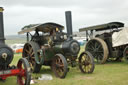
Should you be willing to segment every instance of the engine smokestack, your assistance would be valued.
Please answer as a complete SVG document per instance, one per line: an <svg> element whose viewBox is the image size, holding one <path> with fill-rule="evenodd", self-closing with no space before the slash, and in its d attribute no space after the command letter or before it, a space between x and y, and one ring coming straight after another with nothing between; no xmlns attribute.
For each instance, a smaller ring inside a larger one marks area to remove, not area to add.
<svg viewBox="0 0 128 85"><path fill-rule="evenodd" d="M5 43L4 33L4 29L3 16L3 11L4 11L3 7L0 7L0 43Z"/></svg>
<svg viewBox="0 0 128 85"><path fill-rule="evenodd" d="M65 12L66 18L66 22L67 32L68 36L70 36L71 38L72 34L72 18L71 11L67 11Z"/></svg>

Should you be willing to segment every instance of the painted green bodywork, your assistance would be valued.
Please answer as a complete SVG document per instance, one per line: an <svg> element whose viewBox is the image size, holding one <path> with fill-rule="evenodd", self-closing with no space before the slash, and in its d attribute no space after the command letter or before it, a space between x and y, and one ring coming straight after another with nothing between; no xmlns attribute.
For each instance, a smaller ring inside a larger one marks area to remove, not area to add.
<svg viewBox="0 0 128 85"><path fill-rule="evenodd" d="M42 48L41 51L42 49L41 54L43 55L41 55L43 59L43 61L41 62L43 65L44 61L51 61L53 58L54 60L55 54L60 53L62 53L62 45L56 45L51 48L48 48L44 50ZM43 53L43 51L44 51L44 52Z"/></svg>
<svg viewBox="0 0 128 85"><path fill-rule="evenodd" d="M44 58L46 62L47 61L52 60L54 58L55 54L53 50L49 48L50 49L45 50Z"/></svg>

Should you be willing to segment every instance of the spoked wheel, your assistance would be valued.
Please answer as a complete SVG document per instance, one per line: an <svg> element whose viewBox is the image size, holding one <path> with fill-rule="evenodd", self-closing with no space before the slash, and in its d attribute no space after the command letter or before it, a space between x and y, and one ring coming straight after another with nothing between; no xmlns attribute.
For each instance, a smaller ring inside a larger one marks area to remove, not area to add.
<svg viewBox="0 0 128 85"><path fill-rule="evenodd" d="M126 62L128 62L128 46L124 49L123 56Z"/></svg>
<svg viewBox="0 0 128 85"><path fill-rule="evenodd" d="M39 57L38 56L38 52L37 52L39 49L39 45L37 43L33 42L29 42L25 44L23 50L23 55L22 53L23 58L29 59L28 60L29 62L31 67L31 71L34 73L38 73L40 71L41 67L41 65L37 63L35 58Z"/></svg>
<svg viewBox="0 0 128 85"><path fill-rule="evenodd" d="M28 63L27 59L23 58L21 58L18 62L17 66L20 71L20 74L17 75L17 83L20 85L30 85L31 76L30 67L29 63Z"/></svg>
<svg viewBox="0 0 128 85"><path fill-rule="evenodd" d="M55 58L52 62L52 69L56 76L57 77L61 78L65 78L66 75L68 71L68 66L67 62L65 58L62 54L57 54L56 53Z"/></svg>
<svg viewBox="0 0 128 85"><path fill-rule="evenodd" d="M90 42L89 40L85 47L85 51L89 51L95 59L97 63L104 64L106 61L108 57L109 52L108 49L107 45L104 40L103 40L99 38L93 38L95 39L91 39Z"/></svg>
<svg viewBox="0 0 128 85"><path fill-rule="evenodd" d="M87 52L82 52L79 58L79 67L82 73L92 73L94 70L95 66L93 57L90 52L86 51Z"/></svg>

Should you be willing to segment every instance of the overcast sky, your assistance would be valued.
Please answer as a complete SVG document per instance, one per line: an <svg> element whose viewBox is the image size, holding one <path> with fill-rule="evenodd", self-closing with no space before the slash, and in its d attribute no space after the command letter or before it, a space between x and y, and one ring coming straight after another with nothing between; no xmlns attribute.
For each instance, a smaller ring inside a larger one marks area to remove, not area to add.
<svg viewBox="0 0 128 85"><path fill-rule="evenodd" d="M78 31L80 27L85 27L98 24L106 23L114 21L120 21L125 23L125 26L128 26L128 0L0 0L0 6L3 7L4 7L4 19L5 35L10 35L17 34L18 30L19 32L23 26L30 24L42 23L49 22L55 22L61 24L65 26L65 11L69 10L73 12L72 13L73 31Z"/></svg>

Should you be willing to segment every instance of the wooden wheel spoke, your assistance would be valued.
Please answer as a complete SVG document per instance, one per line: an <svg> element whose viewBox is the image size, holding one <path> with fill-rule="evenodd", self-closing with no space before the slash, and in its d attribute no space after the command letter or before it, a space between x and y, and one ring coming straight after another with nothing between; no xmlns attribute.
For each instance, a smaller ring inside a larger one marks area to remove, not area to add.
<svg viewBox="0 0 128 85"><path fill-rule="evenodd" d="M92 64L90 64L88 65L90 69L92 68Z"/></svg>
<svg viewBox="0 0 128 85"><path fill-rule="evenodd" d="M83 68L85 72L89 72L91 68L90 69L89 65L84 66L83 64Z"/></svg>
<svg viewBox="0 0 128 85"><path fill-rule="evenodd" d="M40 71L41 65L36 63L38 62L35 61L36 54L37 56L38 54L38 52L37 52L40 48L38 44L38 43L32 41L28 42L24 45L23 52L23 58L24 56L27 57L28 60L31 66L31 71L37 73Z"/></svg>
<svg viewBox="0 0 128 85"><path fill-rule="evenodd" d="M88 71L88 67L86 65L85 70L87 73Z"/></svg>
<svg viewBox="0 0 128 85"><path fill-rule="evenodd" d="M85 72L88 72L88 67L86 65L85 70Z"/></svg>
<svg viewBox="0 0 128 85"><path fill-rule="evenodd" d="M94 46L94 43L92 42L90 42L90 46Z"/></svg>
<svg viewBox="0 0 128 85"><path fill-rule="evenodd" d="M29 54L30 54L34 51L33 50L31 47L29 50Z"/></svg>
<svg viewBox="0 0 128 85"><path fill-rule="evenodd" d="M88 61L89 61L89 56L87 54L85 60Z"/></svg>
<svg viewBox="0 0 128 85"><path fill-rule="evenodd" d="M27 44L28 49L32 48L31 47L30 43L28 46Z"/></svg>
<svg viewBox="0 0 128 85"><path fill-rule="evenodd" d="M35 60L35 57L32 57L29 59L34 60Z"/></svg>
<svg viewBox="0 0 128 85"><path fill-rule="evenodd" d="M85 60L85 56L82 56L82 60Z"/></svg>
<svg viewBox="0 0 128 85"><path fill-rule="evenodd" d="M89 66L88 67L88 72L91 70Z"/></svg>
<svg viewBox="0 0 128 85"><path fill-rule="evenodd" d="M97 41L96 43L95 41L95 49L99 46Z"/></svg>
<svg viewBox="0 0 128 85"><path fill-rule="evenodd" d="M97 48L98 49L102 48L103 47L99 44Z"/></svg>
<svg viewBox="0 0 128 85"><path fill-rule="evenodd" d="M34 55L34 52L33 52L29 55L32 56Z"/></svg>
<svg viewBox="0 0 128 85"><path fill-rule="evenodd" d="M56 64L58 64L58 59L55 60Z"/></svg>
<svg viewBox="0 0 128 85"><path fill-rule="evenodd" d="M29 53L30 52L26 49L25 48L25 52Z"/></svg>
<svg viewBox="0 0 128 85"><path fill-rule="evenodd" d="M101 61L103 58L103 56L101 52L98 57Z"/></svg>
<svg viewBox="0 0 128 85"><path fill-rule="evenodd" d="M32 63L36 63L35 62L34 58L33 60L31 60Z"/></svg>
<svg viewBox="0 0 128 85"><path fill-rule="evenodd" d="M94 46L90 46L90 48L94 50L96 48Z"/></svg>
<svg viewBox="0 0 128 85"><path fill-rule="evenodd" d="M57 59L53 60L52 65L53 70L56 76L62 78L64 78L66 76L67 70L67 62L64 56L60 54L56 54L56 58Z"/></svg>
<svg viewBox="0 0 128 85"><path fill-rule="evenodd" d="M61 68L65 66L62 64L58 64L60 63L56 64L56 67L57 65L60 69Z"/></svg>
<svg viewBox="0 0 128 85"><path fill-rule="evenodd" d="M89 51L93 51L93 48L89 48L91 47L87 48Z"/></svg>
<svg viewBox="0 0 128 85"><path fill-rule="evenodd" d="M81 71L81 72L86 73L92 73L94 69L94 64L93 60L94 62L93 57L90 53L91 52L84 52L81 56L80 54L79 60L79 64L80 62L79 67ZM83 57L84 57L85 58L83 58ZM84 59L84 62L83 60Z"/></svg>
<svg viewBox="0 0 128 85"><path fill-rule="evenodd" d="M61 77L64 73L63 69L59 69L58 72Z"/></svg>
<svg viewBox="0 0 128 85"><path fill-rule="evenodd" d="M60 72L63 73L63 68L62 69L61 67Z"/></svg>

